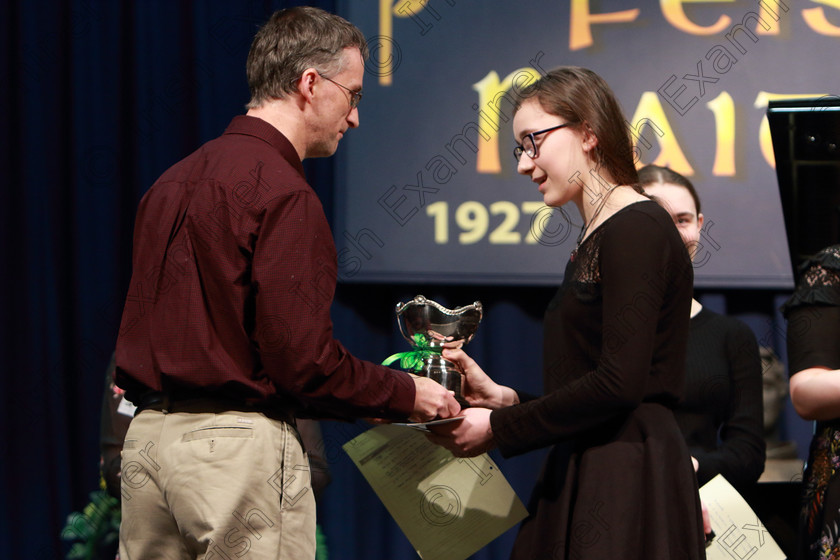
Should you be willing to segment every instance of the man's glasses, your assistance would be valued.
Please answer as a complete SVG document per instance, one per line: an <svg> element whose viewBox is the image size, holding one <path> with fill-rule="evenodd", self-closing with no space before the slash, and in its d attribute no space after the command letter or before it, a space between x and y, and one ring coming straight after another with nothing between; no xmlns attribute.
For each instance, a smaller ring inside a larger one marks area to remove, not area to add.
<svg viewBox="0 0 840 560"><path fill-rule="evenodd" d="M538 156L538 149L536 144L535 137L564 127L570 126L573 123L566 123L527 134L523 139L522 144L514 146L513 153L516 161L519 161L523 153L527 154L529 158L533 159Z"/></svg>
<svg viewBox="0 0 840 560"><path fill-rule="evenodd" d="M349 92L351 96L350 101L350 105L351 109L356 108L361 100L363 94L361 90L353 90L319 73L319 76L328 81L340 87Z"/></svg>

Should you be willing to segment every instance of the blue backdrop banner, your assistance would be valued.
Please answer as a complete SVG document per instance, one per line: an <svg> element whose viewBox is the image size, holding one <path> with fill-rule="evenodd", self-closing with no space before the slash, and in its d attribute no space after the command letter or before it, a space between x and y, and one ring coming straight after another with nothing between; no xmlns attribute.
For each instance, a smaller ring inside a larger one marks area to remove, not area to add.
<svg viewBox="0 0 840 560"><path fill-rule="evenodd" d="M461 0L370 0L339 3L343 14L362 28L372 44L359 130L349 133L341 152L343 184L336 202L340 274L343 281L557 284L582 222L573 204L562 210L545 207L535 185L516 174L511 125L514 97L524 86L559 64L589 67L606 79L621 102L635 143L638 164L667 165L690 178L699 190L706 219L695 264L697 286L790 288L792 279L766 112L769 99L836 94L836 78L832 73L840 28L836 2L793 3L788 0L737 1L554 1L536 0L515 6L506 2L469 2Z"/></svg>

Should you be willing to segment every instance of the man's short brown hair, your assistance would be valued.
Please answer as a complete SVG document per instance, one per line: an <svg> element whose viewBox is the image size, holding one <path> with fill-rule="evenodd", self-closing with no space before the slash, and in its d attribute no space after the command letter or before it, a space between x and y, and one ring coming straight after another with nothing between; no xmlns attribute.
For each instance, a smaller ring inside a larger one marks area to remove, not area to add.
<svg viewBox="0 0 840 560"><path fill-rule="evenodd" d="M276 11L257 33L252 43L247 61L246 69L251 98L246 107L250 109L258 107L267 100L282 98L296 89L294 84L307 68L314 68L327 77L341 72L343 49L356 46L365 60L369 56L365 38L360 30L345 19L317 8L303 6Z"/></svg>

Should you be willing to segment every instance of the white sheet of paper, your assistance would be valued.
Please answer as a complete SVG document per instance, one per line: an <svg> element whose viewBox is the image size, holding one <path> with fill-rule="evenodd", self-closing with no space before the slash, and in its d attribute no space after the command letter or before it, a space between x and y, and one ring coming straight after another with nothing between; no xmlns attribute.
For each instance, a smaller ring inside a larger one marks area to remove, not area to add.
<svg viewBox="0 0 840 560"><path fill-rule="evenodd" d="M380 425L369 430L342 446L360 470L423 560L464 560L524 518L528 512L494 462L485 454L469 459L456 458L447 450L430 442L422 432L395 425Z"/></svg>
<svg viewBox="0 0 840 560"><path fill-rule="evenodd" d="M134 417L137 407L132 403L126 399L124 395L123 395L117 409L117 413L131 417Z"/></svg>
<svg viewBox="0 0 840 560"><path fill-rule="evenodd" d="M709 548L706 549L707 560L731 560L735 559L754 560L785 560L785 556L749 505L724 477L718 475L700 489L700 498L708 509L713 530L716 536Z"/></svg>

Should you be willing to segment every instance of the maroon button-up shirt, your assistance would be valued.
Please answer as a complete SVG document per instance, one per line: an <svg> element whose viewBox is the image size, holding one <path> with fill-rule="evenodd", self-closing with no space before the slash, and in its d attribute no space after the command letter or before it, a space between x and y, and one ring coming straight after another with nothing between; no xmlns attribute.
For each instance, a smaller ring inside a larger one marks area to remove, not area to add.
<svg viewBox="0 0 840 560"><path fill-rule="evenodd" d="M270 124L255 117L236 116L222 136L213 140L165 172L141 200L135 226L132 275L117 344L117 378L131 397L144 390L213 393L265 405L281 401L305 408L307 415L405 417L412 412L415 392L413 382L407 374L355 358L333 337L330 309L334 294L337 270L335 246L320 201L306 181L298 154L288 140Z"/></svg>

